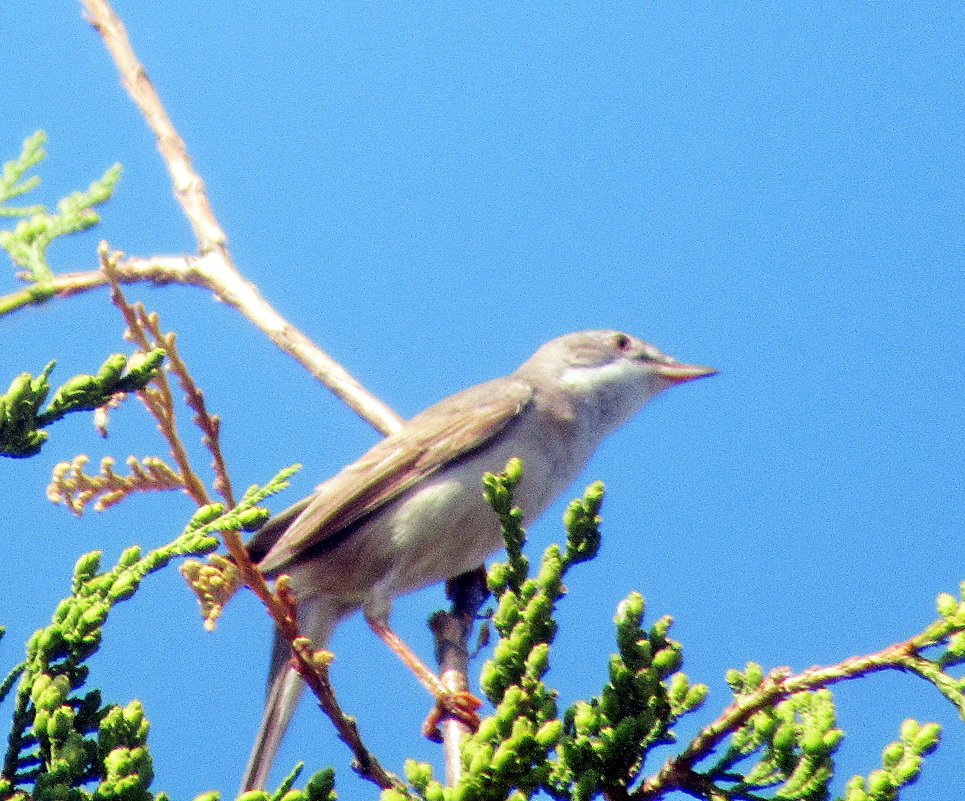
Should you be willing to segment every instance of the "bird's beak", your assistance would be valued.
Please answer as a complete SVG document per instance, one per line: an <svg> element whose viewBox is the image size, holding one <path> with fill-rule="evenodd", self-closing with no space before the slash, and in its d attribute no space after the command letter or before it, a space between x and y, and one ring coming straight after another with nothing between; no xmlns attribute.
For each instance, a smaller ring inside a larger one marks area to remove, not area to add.
<svg viewBox="0 0 965 801"><path fill-rule="evenodd" d="M705 377L716 375L719 371L710 367L695 365L691 365L673 362L673 363L660 364L656 369L656 373L667 382L673 385L682 383Z"/></svg>

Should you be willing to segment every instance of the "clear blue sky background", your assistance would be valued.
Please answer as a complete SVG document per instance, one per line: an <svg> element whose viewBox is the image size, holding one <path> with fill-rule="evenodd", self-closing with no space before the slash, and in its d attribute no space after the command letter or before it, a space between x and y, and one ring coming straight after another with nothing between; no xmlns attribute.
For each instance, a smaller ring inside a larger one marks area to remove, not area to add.
<svg viewBox="0 0 965 801"><path fill-rule="evenodd" d="M649 620L672 613L690 677L712 686L703 722L728 702L723 673L750 660L800 669L873 650L916 633L934 618L934 597L962 580L965 247L964 12L956 4L607 3L305 4L150 3L130 0L117 9L204 178L238 264L275 306L404 416L467 385L510 371L542 341L591 326L625 328L683 359L717 366L721 376L668 392L604 446L572 493L596 477L607 483L603 555L572 578L551 675L565 704L596 691L605 673L614 605L633 587L646 594ZM98 232L55 247L57 269L91 269L98 236L135 255L189 252L194 246L149 133L119 86L113 65L74 2L9 3L0 21L0 159L15 156L24 136L41 127L50 135L42 195L50 202L121 161L125 176ZM157 786L181 800L213 787L233 795L260 712L271 628L254 601L237 601L213 636L202 632L194 601L173 569L155 578L113 617L91 677L112 701L141 697L151 719ZM261 481L296 460L306 464L284 506L364 450L376 435L233 313L196 289L130 289L161 313L223 420L224 444L236 484ZM151 546L171 539L192 509L186 499L143 498L77 522L44 498L52 464L75 454L163 454L151 423L133 406L114 416L111 441L101 442L79 416L58 425L40 458L0 464L5 508L0 618L10 630L0 649L4 667L18 662L22 640L49 618L79 553L102 548L111 561L130 542ZM953 711L929 686L905 676L878 676L835 690L848 738L840 752L842 778L873 769L905 716L944 723L946 740L908 797L921 801L962 795L965 734ZM417 736L428 699L357 619L337 632L334 677L342 700L389 769L399 770L406 754L438 761L438 751ZM100 292L0 320L0 381L58 358L57 378L88 370L123 345L117 315ZM305 705L279 764L336 765L343 798L372 797L353 777L327 722ZM438 588L399 602L393 620L422 653L430 654L423 619L442 602ZM561 537L558 505L530 533L537 548Z"/></svg>

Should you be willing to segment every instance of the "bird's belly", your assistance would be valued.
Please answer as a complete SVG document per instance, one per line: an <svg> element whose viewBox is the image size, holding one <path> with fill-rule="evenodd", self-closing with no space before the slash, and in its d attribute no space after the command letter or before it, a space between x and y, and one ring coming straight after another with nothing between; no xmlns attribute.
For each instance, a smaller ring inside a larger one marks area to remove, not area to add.
<svg viewBox="0 0 965 801"><path fill-rule="evenodd" d="M393 598L473 569L503 544L496 514L483 500L481 478L486 468L448 469L429 479L357 525L333 548L317 559L293 563L289 569L293 588L300 601L309 596L320 595L338 598L345 603L372 608L388 603Z"/></svg>
<svg viewBox="0 0 965 801"><path fill-rule="evenodd" d="M483 473L501 471L511 457L519 456L524 462L523 478L515 493L514 502L523 509L524 523L537 517L569 482L570 476L561 473L544 446L522 447L518 442L511 446L493 447L472 455L427 481L421 488L399 500L393 519L392 540L396 550L396 567L389 581L392 585L392 594L402 594L474 569L504 545L496 513L484 499L482 488Z"/></svg>
<svg viewBox="0 0 965 801"><path fill-rule="evenodd" d="M389 580L397 593L403 593L463 573L477 566L503 544L496 514L482 498L481 472L476 483L469 484L454 477L433 482L402 501L393 519L392 542L396 556L395 570Z"/></svg>
<svg viewBox="0 0 965 801"><path fill-rule="evenodd" d="M386 611L394 598L474 569L504 545L495 511L483 500L482 474L501 471L512 456L523 459L523 477L513 499L522 509L525 524L540 514L572 480L572 472L562 469L554 441L509 444L500 443L473 453L448 466L361 523L324 557L291 569L296 596L318 595L335 596L342 603L366 607L372 614Z"/></svg>

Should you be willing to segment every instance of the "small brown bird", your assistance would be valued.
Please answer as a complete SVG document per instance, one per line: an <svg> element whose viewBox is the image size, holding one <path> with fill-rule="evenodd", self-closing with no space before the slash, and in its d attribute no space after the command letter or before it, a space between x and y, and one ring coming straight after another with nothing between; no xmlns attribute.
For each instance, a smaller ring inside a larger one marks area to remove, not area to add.
<svg viewBox="0 0 965 801"><path fill-rule="evenodd" d="M670 386L717 373L711 368L679 363L642 340L614 331L585 331L550 340L512 374L462 391L425 410L315 490L311 495L269 521L248 544L253 559L268 577L288 574L298 605L300 627L317 648L324 647L338 623L361 609L373 630L396 650L405 648L390 630L388 620L394 598L474 569L503 544L496 517L483 500L480 483L484 472L499 472L511 457L521 457L525 469L515 497L528 524L567 488L605 437L636 414L649 399ZM262 788L304 685L289 664L289 646L276 635L265 712L241 789Z"/></svg>

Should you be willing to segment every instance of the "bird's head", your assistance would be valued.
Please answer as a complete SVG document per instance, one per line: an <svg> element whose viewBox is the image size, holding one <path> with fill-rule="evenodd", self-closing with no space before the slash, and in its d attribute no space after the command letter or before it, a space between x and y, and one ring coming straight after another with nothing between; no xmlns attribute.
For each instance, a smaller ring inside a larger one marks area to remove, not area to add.
<svg viewBox="0 0 965 801"><path fill-rule="evenodd" d="M599 423L609 429L619 426L641 409L649 399L668 387L718 373L714 368L681 363L644 341L630 335L615 331L596 330L568 334L546 343L516 371L518 375L533 380L539 386L562 393L581 407L598 415Z"/></svg>

